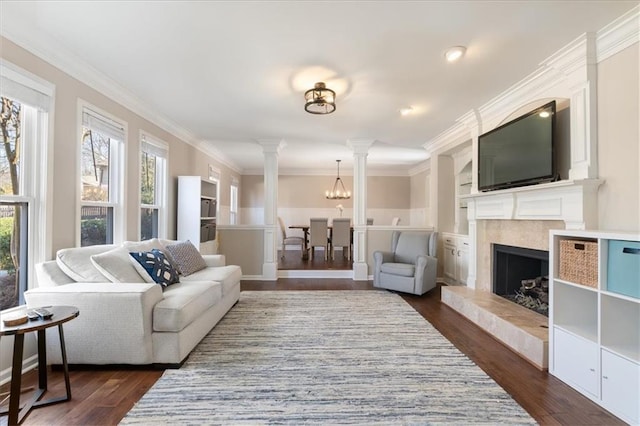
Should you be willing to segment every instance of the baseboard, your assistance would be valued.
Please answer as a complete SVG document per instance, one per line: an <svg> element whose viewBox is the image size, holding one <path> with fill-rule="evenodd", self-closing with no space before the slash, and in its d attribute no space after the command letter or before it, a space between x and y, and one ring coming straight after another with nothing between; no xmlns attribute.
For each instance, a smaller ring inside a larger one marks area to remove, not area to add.
<svg viewBox="0 0 640 426"><path fill-rule="evenodd" d="M33 354L35 355L29 357L23 361L22 368L22 374L26 373L37 368L38 362L38 358L37 354ZM3 385L11 381L11 373L12 367L7 367L9 368L3 369L0 373L0 385Z"/></svg>

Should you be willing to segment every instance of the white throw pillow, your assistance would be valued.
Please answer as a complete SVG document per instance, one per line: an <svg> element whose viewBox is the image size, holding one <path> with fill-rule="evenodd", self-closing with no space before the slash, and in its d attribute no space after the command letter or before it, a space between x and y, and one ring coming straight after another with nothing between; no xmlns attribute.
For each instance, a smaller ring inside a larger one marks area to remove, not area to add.
<svg viewBox="0 0 640 426"><path fill-rule="evenodd" d="M125 242L122 246L101 254L91 256L91 261L96 268L113 283L143 283L147 282L145 276L140 274L132 262L129 252L134 251L149 251L154 248L161 248L158 240L151 240L139 242Z"/></svg>
<svg viewBox="0 0 640 426"><path fill-rule="evenodd" d="M91 261L90 257L110 250L117 246L111 245L96 245L94 246L80 247L63 249L59 250L56 255L56 262L60 269L68 276L77 282L109 282L110 280L97 269Z"/></svg>

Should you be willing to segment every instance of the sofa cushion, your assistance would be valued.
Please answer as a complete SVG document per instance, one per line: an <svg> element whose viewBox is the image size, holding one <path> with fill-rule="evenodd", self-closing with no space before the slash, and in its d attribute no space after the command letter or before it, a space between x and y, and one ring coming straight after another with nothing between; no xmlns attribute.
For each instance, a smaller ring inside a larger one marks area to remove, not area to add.
<svg viewBox="0 0 640 426"><path fill-rule="evenodd" d="M188 240L187 241L174 244L167 245L166 248L178 269L182 275L187 276L205 268L206 268L206 263L194 245Z"/></svg>
<svg viewBox="0 0 640 426"><path fill-rule="evenodd" d="M415 267L413 264L399 263L383 263L380 268L380 272L387 273L394 275L409 277L415 277Z"/></svg>
<svg viewBox="0 0 640 426"><path fill-rule="evenodd" d="M103 253L113 249L116 245L97 245L93 246L81 247L63 249L59 250L56 255L56 263L65 274L77 282L109 282L109 279L98 270L91 261L91 256Z"/></svg>
<svg viewBox="0 0 640 426"><path fill-rule="evenodd" d="M164 287L174 284L179 282L179 276L177 271L165 256L163 252L157 249L152 249L151 251L135 252L129 252L132 262L135 268L145 281L150 282L154 282Z"/></svg>
<svg viewBox="0 0 640 426"><path fill-rule="evenodd" d="M182 277L182 282L193 281L215 281L222 284L222 291L223 295L228 294L233 286L241 280L242 275L241 268L236 265L226 265L228 266L214 267L208 267L192 274L187 277Z"/></svg>
<svg viewBox="0 0 640 426"><path fill-rule="evenodd" d="M117 247L107 252L91 256L91 261L96 268L110 281L116 283L142 283L147 282L136 269L131 261L129 252L148 251L154 249L162 249L157 239L138 242L125 242L121 247Z"/></svg>
<svg viewBox="0 0 640 426"><path fill-rule="evenodd" d="M182 330L208 309L220 301L222 297L221 284L213 282L192 281L186 282L183 281L168 287L164 291L163 296L163 300L157 303L153 310L153 330L157 332L178 332Z"/></svg>

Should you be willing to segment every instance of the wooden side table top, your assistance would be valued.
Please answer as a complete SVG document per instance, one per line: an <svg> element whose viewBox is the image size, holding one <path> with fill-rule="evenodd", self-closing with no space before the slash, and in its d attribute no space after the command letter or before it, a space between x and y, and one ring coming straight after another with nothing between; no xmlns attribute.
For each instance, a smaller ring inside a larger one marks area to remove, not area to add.
<svg viewBox="0 0 640 426"><path fill-rule="evenodd" d="M40 319L31 321L15 326L5 326L1 320L0 322L0 336L6 336L19 334L23 334L44 329L61 324L76 318L79 314L78 308L71 306L50 306L44 308L53 313L51 318L46 320ZM36 308L24 308L24 312L26 315L26 312Z"/></svg>

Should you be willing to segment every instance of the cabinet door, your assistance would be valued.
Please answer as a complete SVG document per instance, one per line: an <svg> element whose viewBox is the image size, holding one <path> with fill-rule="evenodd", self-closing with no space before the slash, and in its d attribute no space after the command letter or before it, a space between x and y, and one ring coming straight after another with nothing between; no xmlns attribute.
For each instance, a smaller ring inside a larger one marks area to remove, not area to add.
<svg viewBox="0 0 640 426"><path fill-rule="evenodd" d="M640 421L640 366L637 364L604 350L602 352L602 402L603 406L626 421L632 424L638 424Z"/></svg>
<svg viewBox="0 0 640 426"><path fill-rule="evenodd" d="M553 374L559 378L582 392L586 392L597 398L599 395L599 389L600 377L598 365L598 347L596 343L570 334L559 328L554 327L554 369Z"/></svg>
<svg viewBox="0 0 640 426"><path fill-rule="evenodd" d="M456 260L457 262L456 246L445 243L444 246L444 275L454 281L456 280Z"/></svg>

